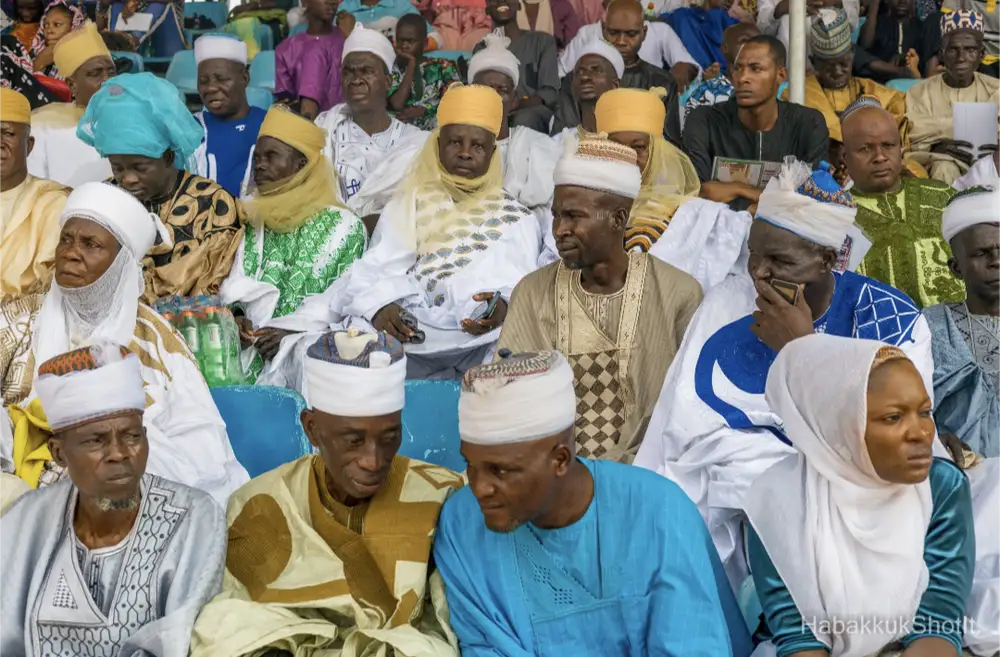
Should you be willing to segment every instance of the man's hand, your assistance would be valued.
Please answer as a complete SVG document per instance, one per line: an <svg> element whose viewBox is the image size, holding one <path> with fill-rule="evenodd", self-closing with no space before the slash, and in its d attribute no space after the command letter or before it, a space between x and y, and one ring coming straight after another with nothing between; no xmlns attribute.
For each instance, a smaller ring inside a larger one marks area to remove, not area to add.
<svg viewBox="0 0 1000 657"><path fill-rule="evenodd" d="M297 332L274 328L264 328L257 330L254 334L256 348L264 360L271 361L278 353L283 338Z"/></svg>
<svg viewBox="0 0 1000 657"><path fill-rule="evenodd" d="M702 79L705 81L711 80L717 78L721 73L721 67L719 62L713 62L710 66L703 70L702 75Z"/></svg>
<svg viewBox="0 0 1000 657"><path fill-rule="evenodd" d="M691 83L698 76L698 67L688 62L678 62L671 67L670 71L676 82L678 93L683 93Z"/></svg>
<svg viewBox="0 0 1000 657"><path fill-rule="evenodd" d="M807 0L806 8L807 10L807 15L812 16L818 15L820 9L822 9L825 5L824 0Z"/></svg>
<svg viewBox="0 0 1000 657"><path fill-rule="evenodd" d="M415 67L415 58L409 54L398 51L396 51L396 57L397 63L401 64L404 71L411 70Z"/></svg>
<svg viewBox="0 0 1000 657"><path fill-rule="evenodd" d="M767 345L777 352L789 342L797 338L814 333L812 312L804 298L804 288L800 284L796 302L793 306L766 282L756 281L755 284L758 294L756 301L758 310L753 313L754 322L750 330Z"/></svg>
<svg viewBox="0 0 1000 657"><path fill-rule="evenodd" d="M376 330L383 331L403 342L407 342L414 332L403 323L401 315L404 309L398 304L392 303L385 306L378 311L373 318L372 325Z"/></svg>
<svg viewBox="0 0 1000 657"><path fill-rule="evenodd" d="M238 329L241 346L241 349L245 349L253 345L255 340L253 324L250 319L245 316L233 316Z"/></svg>
<svg viewBox="0 0 1000 657"><path fill-rule="evenodd" d="M920 61L918 53L912 48L907 51L905 58L905 64L910 73L910 77L916 79L922 78L921 77L919 65Z"/></svg>
<svg viewBox="0 0 1000 657"><path fill-rule="evenodd" d="M424 117L427 113L427 109L425 107L415 106L411 106L405 108L396 114L397 119L403 122L410 122L416 119Z"/></svg>
<svg viewBox="0 0 1000 657"><path fill-rule="evenodd" d="M974 160L972 153L973 145L966 141L958 141L951 139L942 139L932 145L930 149L932 153L948 155L970 167Z"/></svg>
<svg viewBox="0 0 1000 657"><path fill-rule="evenodd" d="M355 26L356 22L354 15L346 11L339 11L336 17L335 23L337 26L345 36L349 36Z"/></svg>
<svg viewBox="0 0 1000 657"><path fill-rule="evenodd" d="M759 199L761 190L744 183L733 182L707 181L701 185L701 197L711 201L728 204L738 198L744 198L755 204Z"/></svg>
<svg viewBox="0 0 1000 657"><path fill-rule="evenodd" d="M461 325L464 332L476 336L483 335L501 326L506 316L508 308L506 301L503 298L499 299L491 316L487 318L478 320L469 318L462 320ZM493 298L493 293L478 293L472 297L474 301L487 302Z"/></svg>

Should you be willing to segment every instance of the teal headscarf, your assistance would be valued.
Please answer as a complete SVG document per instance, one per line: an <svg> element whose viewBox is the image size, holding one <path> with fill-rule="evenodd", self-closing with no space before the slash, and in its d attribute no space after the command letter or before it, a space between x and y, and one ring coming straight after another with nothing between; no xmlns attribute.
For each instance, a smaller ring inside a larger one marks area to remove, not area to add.
<svg viewBox="0 0 1000 657"><path fill-rule="evenodd" d="M184 168L203 138L203 129L182 101L177 88L171 83L150 73L125 74L109 79L91 99L77 129L77 136L85 143L94 147L103 158L109 155L137 155L159 159L168 149L174 152L177 168Z"/></svg>

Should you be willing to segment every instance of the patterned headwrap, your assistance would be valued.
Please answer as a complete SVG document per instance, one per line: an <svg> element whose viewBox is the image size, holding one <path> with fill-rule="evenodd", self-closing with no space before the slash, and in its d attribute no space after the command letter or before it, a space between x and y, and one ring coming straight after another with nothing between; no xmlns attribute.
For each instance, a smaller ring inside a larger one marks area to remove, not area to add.
<svg viewBox="0 0 1000 657"><path fill-rule="evenodd" d="M851 49L851 34L852 30L846 12L841 8L826 8L821 10L817 19L813 22L810 33L812 51L812 55L821 59L830 59L842 56Z"/></svg>
<svg viewBox="0 0 1000 657"><path fill-rule="evenodd" d="M64 353L43 362L39 368L35 387L50 426L55 433L91 422L124 415L138 414L144 412L146 400L139 358L123 347L108 341L100 341L93 345Z"/></svg>
<svg viewBox="0 0 1000 657"><path fill-rule="evenodd" d="M984 17L980 12L972 10L960 10L947 13L942 13L940 29L942 39L949 34L962 30L967 30L983 34L985 30L984 21Z"/></svg>
<svg viewBox="0 0 1000 657"><path fill-rule="evenodd" d="M45 23L45 19L52 10L59 8L71 14L71 32L76 30L83 26L86 20L85 14L79 7L70 4L65 0L53 0L45 10L42 19L42 27ZM44 29L40 28L36 34L31 44L30 53L32 57L36 57L47 45L44 34Z"/></svg>
<svg viewBox="0 0 1000 657"><path fill-rule="evenodd" d="M459 431L462 441L476 444L497 445L525 442L556 435L574 426L576 411L576 397L573 371L567 360L558 351L545 351L536 353L509 354L497 361L472 368L464 374L459 404Z"/></svg>
<svg viewBox="0 0 1000 657"><path fill-rule="evenodd" d="M371 417L385 415L402 410L405 399L406 360L401 342L384 332L363 333L355 329L326 333L308 349L305 361L305 381L304 396L310 407L328 414L345 417Z"/></svg>
<svg viewBox="0 0 1000 657"><path fill-rule="evenodd" d="M821 161L819 170L812 172L806 163L789 158L783 165L780 172L770 180L760 195L756 218L786 230L816 244L830 248L839 249L843 244L856 217L857 209L851 194L837 183L830 172L830 164Z"/></svg>
<svg viewBox="0 0 1000 657"><path fill-rule="evenodd" d="M178 159L175 163L178 168L185 168L189 159L201 143L204 130L182 101L175 86L164 79L146 72L119 76L107 81L91 99L77 129L77 136L85 143L94 147L103 158L112 155L136 155L159 159L168 150L173 151Z"/></svg>
<svg viewBox="0 0 1000 657"><path fill-rule="evenodd" d="M633 149L609 140L606 132L581 138L574 153L571 149L573 145L571 139L566 142L567 151L556 165L553 176L555 186L576 186L634 199L638 196L642 183L642 175L637 165L637 155Z"/></svg>

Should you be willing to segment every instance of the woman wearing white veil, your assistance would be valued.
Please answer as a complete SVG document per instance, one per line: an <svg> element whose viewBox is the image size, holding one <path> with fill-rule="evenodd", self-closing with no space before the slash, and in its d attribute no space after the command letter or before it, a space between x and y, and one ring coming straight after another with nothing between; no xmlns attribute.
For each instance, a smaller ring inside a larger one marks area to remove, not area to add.
<svg viewBox="0 0 1000 657"><path fill-rule="evenodd" d="M931 401L917 369L901 350L879 342L816 334L792 341L781 350L768 375L765 394L770 407L782 418L786 434L798 452L779 461L754 482L745 508L753 529L748 537L749 564L763 612L762 630L771 639L757 653L791 657L864 657L901 654L905 657L943 657L961 655L964 614L973 580L975 556L974 522L969 482L957 465L931 455L935 433Z"/></svg>
<svg viewBox="0 0 1000 657"><path fill-rule="evenodd" d="M235 458L221 418L195 360L177 331L153 310L139 301L144 289L141 260L153 244L158 230L165 232L157 217L126 191L105 183L86 183L71 193L60 217L60 237L55 256L55 278L36 318L24 329L31 332L31 352L23 363L22 389L31 384L39 364L56 355L106 339L125 346L141 360L147 404L143 419L150 445L147 472L205 490L224 504L230 493L249 479L245 470ZM31 427L45 426L44 410L36 400L23 406L11 406L10 413L15 426L12 445L4 445L4 453L11 453L16 474L33 487L51 482L60 473L52 461L42 434ZM95 398L105 392L94 389Z"/></svg>

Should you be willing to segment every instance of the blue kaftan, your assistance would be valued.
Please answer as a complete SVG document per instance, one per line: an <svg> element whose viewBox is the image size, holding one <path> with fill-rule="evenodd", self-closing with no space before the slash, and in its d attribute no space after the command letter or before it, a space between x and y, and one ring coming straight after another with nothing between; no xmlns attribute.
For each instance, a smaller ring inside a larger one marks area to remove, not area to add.
<svg viewBox="0 0 1000 657"><path fill-rule="evenodd" d="M962 637L962 618L972 585L975 562L975 536L969 482L961 470L949 461L935 457L929 476L933 506L924 549L924 557L929 573L929 584L921 599L911 631L901 640L904 647L920 638L935 636L948 640L956 647L956 655L961 655ZM805 624L790 594L756 533L748 530L748 557L758 598L763 609L764 622L760 633L775 644L778 657L786 657L800 651L828 648L814 636Z"/></svg>
<svg viewBox="0 0 1000 657"><path fill-rule="evenodd" d="M526 657L530 656L617 657L746 657L752 650L749 635L703 521L696 507L675 484L652 472L613 462L582 460L594 477L594 499L582 519L567 527L546 531L527 524L507 534L488 530L473 492L467 487L454 494L443 507L434 548L434 559L445 582L451 625L460 640L463 657Z"/></svg>

